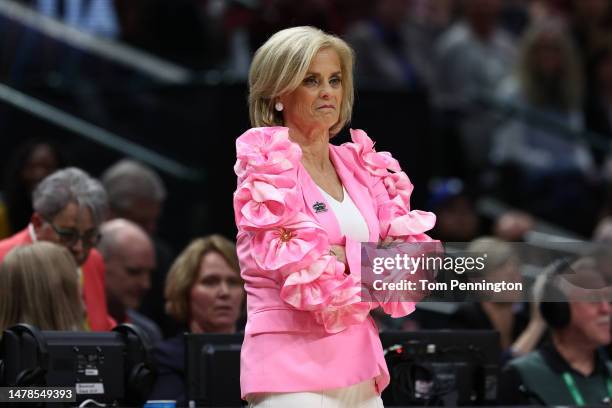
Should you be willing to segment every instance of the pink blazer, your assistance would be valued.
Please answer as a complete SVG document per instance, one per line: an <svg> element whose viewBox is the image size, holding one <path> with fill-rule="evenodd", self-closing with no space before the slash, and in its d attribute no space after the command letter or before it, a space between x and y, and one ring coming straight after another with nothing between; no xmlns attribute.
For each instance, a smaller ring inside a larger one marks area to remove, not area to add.
<svg viewBox="0 0 612 408"><path fill-rule="evenodd" d="M330 244L345 245L349 270L361 271L360 244L342 235L337 219L331 210L321 211L321 203L331 208L301 163L301 148L289 139L287 127L251 128L237 139L237 159L235 170L238 177L238 187L234 195L235 222L238 228L237 249L246 290L248 316L241 356L241 396L261 392L295 392L320 390L348 386L374 378L379 392L389 384L389 378L376 325L368 313L372 308L382 306L385 312L395 317L404 316L414 311L414 302L360 302L360 273L345 273L345 266L329 253ZM363 131L351 130L352 142L339 146L330 145L330 157L345 188L367 222L370 243L390 236L413 242L432 240L424 233L435 225L435 216L430 213L410 209L409 200L413 186L394 158L386 152L378 153L373 148L373 143Z"/></svg>

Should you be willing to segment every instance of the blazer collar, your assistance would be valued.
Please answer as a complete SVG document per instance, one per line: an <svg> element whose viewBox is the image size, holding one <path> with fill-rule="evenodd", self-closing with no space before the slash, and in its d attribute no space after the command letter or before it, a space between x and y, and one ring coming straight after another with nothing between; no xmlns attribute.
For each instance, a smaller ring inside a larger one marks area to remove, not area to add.
<svg viewBox="0 0 612 408"><path fill-rule="evenodd" d="M357 207L367 223L369 232L369 240L375 243L378 239L379 231L378 220L372 203L373 199L369 193L367 187L361 184L355 176L353 166L347 166L338 151L339 147L330 144L330 158L345 189ZM342 235L338 221L329 204L317 186L300 162L298 169L298 178L301 184L306 207L315 220L320 224L325 226L332 243L343 243L341 239Z"/></svg>
<svg viewBox="0 0 612 408"><path fill-rule="evenodd" d="M330 243L335 244L340 244L342 235L338 221L335 216L330 205L320 191L318 187L302 164L300 163L297 171L300 184L302 188L303 195L306 208L311 215L320 225L324 225L330 239Z"/></svg>
<svg viewBox="0 0 612 408"><path fill-rule="evenodd" d="M370 242L378 242L379 228L378 220L375 209L374 199L366 185L361 183L355 164L352 160L345 161L341 153L343 148L330 144L330 157L334 165L343 185L364 218L368 226Z"/></svg>

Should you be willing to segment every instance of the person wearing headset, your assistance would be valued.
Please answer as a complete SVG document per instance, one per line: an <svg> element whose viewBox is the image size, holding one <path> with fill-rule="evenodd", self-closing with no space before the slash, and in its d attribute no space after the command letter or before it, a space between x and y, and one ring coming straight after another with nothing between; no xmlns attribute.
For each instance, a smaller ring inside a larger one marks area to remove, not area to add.
<svg viewBox="0 0 612 408"><path fill-rule="evenodd" d="M612 363L607 361L601 348L611 343L610 328L610 292L599 266L597 257L588 256L571 263L560 262L550 269L541 288L535 285L536 298L540 299L540 311L551 332L551 340L535 351L511 361L503 371L499 383L498 399L501 405L523 405L527 404L584 406L610 405L612 396Z"/></svg>

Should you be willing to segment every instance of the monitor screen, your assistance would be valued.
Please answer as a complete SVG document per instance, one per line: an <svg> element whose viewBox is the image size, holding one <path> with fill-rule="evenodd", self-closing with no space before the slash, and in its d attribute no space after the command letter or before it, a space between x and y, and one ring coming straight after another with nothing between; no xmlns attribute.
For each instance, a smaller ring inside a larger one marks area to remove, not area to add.
<svg viewBox="0 0 612 408"><path fill-rule="evenodd" d="M23 385L21 386L75 387L77 402L89 399L110 403L123 399L125 394L124 385L124 357L125 343L121 334L112 332L95 332L45 331L39 332L46 346L46 355L42 356L39 344L29 332L18 334L8 330L3 333L1 356L5 366L4 381L8 386Z"/></svg>
<svg viewBox="0 0 612 408"><path fill-rule="evenodd" d="M235 407L243 404L240 395L240 352L244 334L237 334L189 334L185 335L186 347L186 365L187 401L193 401L196 406L230 406Z"/></svg>
<svg viewBox="0 0 612 408"><path fill-rule="evenodd" d="M156 372L155 366L150 358L150 347L141 330L129 324L119 325L110 332L42 331L28 324L18 324L4 331L0 345L0 358L3 368L0 380L0 385L15 387L75 387L76 403L91 399L99 403L115 404L138 405L145 401L155 380Z"/></svg>

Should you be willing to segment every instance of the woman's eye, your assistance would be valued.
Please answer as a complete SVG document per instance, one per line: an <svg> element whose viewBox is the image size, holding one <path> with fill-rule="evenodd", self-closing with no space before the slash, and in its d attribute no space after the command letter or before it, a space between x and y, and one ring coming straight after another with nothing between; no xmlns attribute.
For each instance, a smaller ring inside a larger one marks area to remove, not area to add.
<svg viewBox="0 0 612 408"><path fill-rule="evenodd" d="M333 86L336 86L340 85L342 81L340 80L342 79L335 77L337 78L333 78L330 80L330 84Z"/></svg>
<svg viewBox="0 0 612 408"><path fill-rule="evenodd" d="M318 80L315 78L313 77L309 77L305 79L304 82L307 85L316 85L318 84Z"/></svg>
<svg viewBox="0 0 612 408"><path fill-rule="evenodd" d="M205 286L215 286L219 284L219 279L212 277L208 278L206 278L201 280L201 284Z"/></svg>

